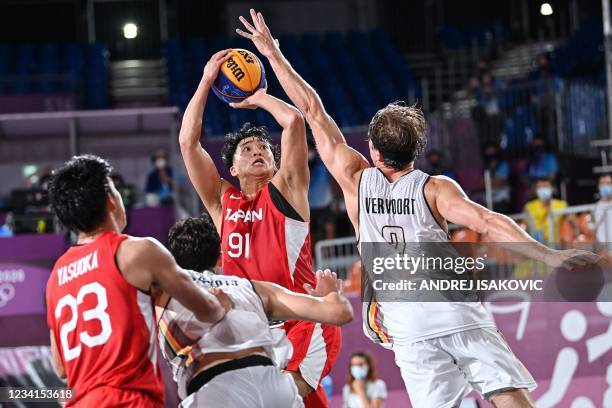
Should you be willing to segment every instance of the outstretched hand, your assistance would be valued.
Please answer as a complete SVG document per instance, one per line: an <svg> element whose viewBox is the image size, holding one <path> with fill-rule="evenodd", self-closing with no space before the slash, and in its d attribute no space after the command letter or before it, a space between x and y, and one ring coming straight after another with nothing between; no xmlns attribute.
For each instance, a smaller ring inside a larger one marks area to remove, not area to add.
<svg viewBox="0 0 612 408"><path fill-rule="evenodd" d="M202 80L209 83L213 83L216 79L218 75L220 67L223 63L229 59L230 55L230 49L226 49L218 52L214 54L206 64L204 68Z"/></svg>
<svg viewBox="0 0 612 408"><path fill-rule="evenodd" d="M261 54L267 58L271 57L274 52L278 50L278 40L274 39L269 29L266 24L262 14L259 12L256 13L254 9L250 9L250 13L252 21L252 24L242 16L238 17L248 32L246 32L238 28L235 31L241 36L251 40Z"/></svg>
<svg viewBox="0 0 612 408"><path fill-rule="evenodd" d="M339 295L342 291L342 280L337 278L337 274L329 269L325 269L324 271L320 270L316 270L315 277L316 287L313 289L309 283L304 284L304 288L309 295L319 297L324 297L331 293L337 292Z"/></svg>

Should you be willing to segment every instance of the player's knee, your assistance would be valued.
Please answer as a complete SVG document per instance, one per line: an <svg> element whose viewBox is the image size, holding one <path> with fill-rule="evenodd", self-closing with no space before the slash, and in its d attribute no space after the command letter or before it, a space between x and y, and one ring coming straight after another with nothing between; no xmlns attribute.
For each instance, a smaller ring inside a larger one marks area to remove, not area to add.
<svg viewBox="0 0 612 408"><path fill-rule="evenodd" d="M496 393L491 397L491 401L493 405L497 408L535 408L535 404L531 398L529 391L525 389L509 389Z"/></svg>

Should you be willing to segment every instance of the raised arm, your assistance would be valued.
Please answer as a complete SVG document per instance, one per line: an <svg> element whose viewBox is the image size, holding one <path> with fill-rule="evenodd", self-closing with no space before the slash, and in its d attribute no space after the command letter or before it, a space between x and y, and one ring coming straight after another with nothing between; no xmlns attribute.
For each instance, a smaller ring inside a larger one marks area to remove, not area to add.
<svg viewBox="0 0 612 408"><path fill-rule="evenodd" d="M220 67L228 58L228 49L215 53L205 66L202 78L195 93L189 103L184 113L179 138L180 149L190 180L218 229L221 222L221 197L230 184L222 179L211 157L202 147L200 143L200 138L202 131L202 119L207 98L211 88L217 76Z"/></svg>
<svg viewBox="0 0 612 408"><path fill-rule="evenodd" d="M268 59L281 85L295 106L301 111L312 130L320 157L342 189L345 197L351 218L356 216L357 209L356 200L358 180L363 169L369 167L369 163L360 153L348 146L342 133L334 121L327 113L318 95L313 88L296 73L281 52L277 41L273 39L261 13L256 13L251 9L252 24L242 17L240 19L248 32L237 29L237 33L242 36L251 39L260 53Z"/></svg>
<svg viewBox="0 0 612 408"><path fill-rule="evenodd" d="M318 271L317 276L319 281L316 289L308 288L310 295L296 293L273 283L257 281L253 281L253 285L262 299L268 318L272 320L303 320L338 326L346 324L353 319L353 308L341 292L341 286L342 282L330 273L324 274Z"/></svg>
<svg viewBox="0 0 612 408"><path fill-rule="evenodd" d="M117 265L127 281L134 286L143 291L151 293L155 297L165 293L179 301L185 307L193 311L197 319L203 322L215 323L221 320L230 306L221 304L215 296L197 286L192 280L187 272L178 266L169 251L154 238L128 238L120 244L117 253Z"/></svg>
<svg viewBox="0 0 612 408"><path fill-rule="evenodd" d="M596 262L599 258L587 251L573 250L558 251L543 245L534 239L508 216L492 211L470 200L457 183L453 180L444 176L432 176L425 188L426 197L441 217L453 223L464 226L488 238L488 240L526 257L543 262L551 266L558 266L567 261L582 263L577 257L584 257L585 262Z"/></svg>
<svg viewBox="0 0 612 408"><path fill-rule="evenodd" d="M234 108L243 108L250 109L261 108L270 113L282 128L281 143L281 158L279 170L271 180L283 195L305 220L309 220L309 209L307 200L309 183L308 158L308 149L306 139L306 132L303 115L296 108L273 96L267 94L265 90L261 90L239 103L229 104Z"/></svg>

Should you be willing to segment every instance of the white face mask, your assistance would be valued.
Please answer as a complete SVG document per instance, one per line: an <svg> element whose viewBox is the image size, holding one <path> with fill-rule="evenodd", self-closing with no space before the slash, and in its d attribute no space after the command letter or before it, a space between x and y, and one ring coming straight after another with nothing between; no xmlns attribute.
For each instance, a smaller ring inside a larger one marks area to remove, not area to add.
<svg viewBox="0 0 612 408"><path fill-rule="evenodd" d="M536 193L539 199L544 201L549 200L552 196L552 189L548 187L541 187L537 188Z"/></svg>
<svg viewBox="0 0 612 408"><path fill-rule="evenodd" d="M358 380L362 380L366 378L367 375L369 370L367 366L363 366L353 365L351 367L351 374L354 378Z"/></svg>
<svg viewBox="0 0 612 408"><path fill-rule="evenodd" d="M155 167L161 170L162 168L163 170L166 166L166 160L163 158L157 158L155 162Z"/></svg>

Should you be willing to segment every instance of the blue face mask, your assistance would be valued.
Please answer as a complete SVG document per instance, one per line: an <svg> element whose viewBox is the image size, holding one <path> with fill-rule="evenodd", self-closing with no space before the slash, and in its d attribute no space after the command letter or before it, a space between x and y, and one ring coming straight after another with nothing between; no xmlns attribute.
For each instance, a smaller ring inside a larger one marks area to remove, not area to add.
<svg viewBox="0 0 612 408"><path fill-rule="evenodd" d="M548 187L541 187L537 188L536 193L539 199L545 201L551 199L552 195L552 189Z"/></svg>
<svg viewBox="0 0 612 408"><path fill-rule="evenodd" d="M362 366L352 365L351 368L351 374L354 378L358 380L362 380L365 379L368 373L368 367L366 366Z"/></svg>
<svg viewBox="0 0 612 408"><path fill-rule="evenodd" d="M600 195L602 198L606 198L612 196L612 184L603 184L599 186L599 191Z"/></svg>

